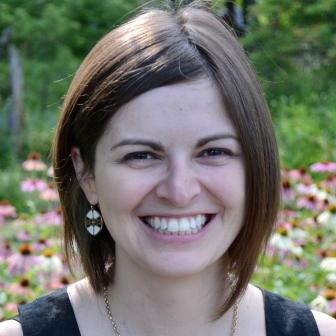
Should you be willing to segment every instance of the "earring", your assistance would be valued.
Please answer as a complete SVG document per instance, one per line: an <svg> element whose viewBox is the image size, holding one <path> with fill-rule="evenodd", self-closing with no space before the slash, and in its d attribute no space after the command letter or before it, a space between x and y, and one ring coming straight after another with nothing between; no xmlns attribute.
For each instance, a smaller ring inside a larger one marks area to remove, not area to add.
<svg viewBox="0 0 336 336"><path fill-rule="evenodd" d="M91 203L91 209L87 212L85 220L85 226L90 235L95 236L99 234L103 228L104 223L101 215L98 211L94 209L93 205Z"/></svg>

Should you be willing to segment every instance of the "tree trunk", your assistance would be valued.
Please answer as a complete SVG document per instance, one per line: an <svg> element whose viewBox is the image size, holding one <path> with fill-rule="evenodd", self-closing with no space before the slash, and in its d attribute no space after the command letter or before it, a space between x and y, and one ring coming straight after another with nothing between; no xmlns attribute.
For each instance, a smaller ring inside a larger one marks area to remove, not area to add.
<svg viewBox="0 0 336 336"><path fill-rule="evenodd" d="M10 27L7 27L7 28L3 30L1 35L0 36L0 58L3 57L6 51L8 45L11 38L12 30Z"/></svg>
<svg viewBox="0 0 336 336"><path fill-rule="evenodd" d="M9 118L9 126L13 141L14 147L14 152L17 157L20 150L22 146L22 132L23 110L23 69L21 60L17 49L14 45L10 45L9 49L10 81L12 97L12 101L10 113Z"/></svg>

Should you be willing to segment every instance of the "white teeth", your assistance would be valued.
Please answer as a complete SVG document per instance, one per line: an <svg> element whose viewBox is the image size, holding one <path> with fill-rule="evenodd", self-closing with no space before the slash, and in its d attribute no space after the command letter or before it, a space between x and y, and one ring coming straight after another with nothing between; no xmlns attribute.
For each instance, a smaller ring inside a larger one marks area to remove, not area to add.
<svg viewBox="0 0 336 336"><path fill-rule="evenodd" d="M196 222L195 218L191 218L190 221L190 229L196 229Z"/></svg>
<svg viewBox="0 0 336 336"><path fill-rule="evenodd" d="M189 221L187 219L183 218L180 222L179 227L180 231L186 231L190 229L191 223L189 223Z"/></svg>
<svg viewBox="0 0 336 336"><path fill-rule="evenodd" d="M152 228L161 233L170 234L174 234L183 235L197 233L204 226L207 219L206 215L199 215L192 217L174 218L146 217L146 223L148 223Z"/></svg>
<svg viewBox="0 0 336 336"><path fill-rule="evenodd" d="M203 218L202 218L203 216L202 215L198 215L196 218L196 228L200 228L203 222Z"/></svg>
<svg viewBox="0 0 336 336"><path fill-rule="evenodd" d="M162 219L161 224L160 222L160 227L162 230L166 230L168 227L168 223L166 219ZM159 217L158 219L160 220Z"/></svg>
<svg viewBox="0 0 336 336"><path fill-rule="evenodd" d="M159 229L160 227L160 221L158 217L155 217L154 220L154 227L155 229ZM151 218L149 219L153 220L153 218ZM152 222L151 225L153 225Z"/></svg>
<svg viewBox="0 0 336 336"><path fill-rule="evenodd" d="M168 225L167 231L172 232L174 233L179 231L179 224L177 220L173 219L174 220L169 220Z"/></svg>

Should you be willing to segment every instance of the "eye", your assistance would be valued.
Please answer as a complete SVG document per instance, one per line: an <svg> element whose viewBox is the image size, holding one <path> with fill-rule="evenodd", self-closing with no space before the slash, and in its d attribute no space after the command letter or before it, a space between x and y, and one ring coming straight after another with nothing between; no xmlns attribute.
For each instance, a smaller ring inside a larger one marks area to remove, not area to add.
<svg viewBox="0 0 336 336"><path fill-rule="evenodd" d="M133 161L143 161L154 160L159 159L158 155L155 154L150 152L144 151L138 151L140 152L135 152L129 153L123 157L122 161L124 162Z"/></svg>
<svg viewBox="0 0 336 336"><path fill-rule="evenodd" d="M123 163L130 167L130 168L139 169L150 167L158 163L160 159L159 155L152 152L146 151L138 151L136 152L132 152L127 154L121 159L120 163Z"/></svg>
<svg viewBox="0 0 336 336"><path fill-rule="evenodd" d="M227 148L209 148L202 151L199 156L202 157L217 158L221 158L227 156L234 156L234 155L233 151Z"/></svg>

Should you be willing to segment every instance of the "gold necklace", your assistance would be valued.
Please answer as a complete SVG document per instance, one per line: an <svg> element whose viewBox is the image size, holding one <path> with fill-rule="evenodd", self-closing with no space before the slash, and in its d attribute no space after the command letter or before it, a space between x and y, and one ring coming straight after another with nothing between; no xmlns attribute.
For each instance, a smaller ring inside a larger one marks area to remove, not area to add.
<svg viewBox="0 0 336 336"><path fill-rule="evenodd" d="M109 302L107 290L107 286L103 288L103 293L106 311L109 319L111 322L114 331L117 336L121 336L117 324L112 315ZM238 302L236 301L233 306L233 313L231 329L231 336L235 336L236 335L236 331L238 319Z"/></svg>

